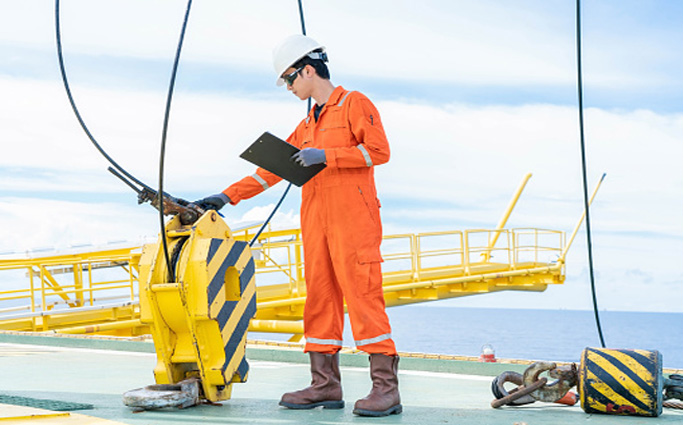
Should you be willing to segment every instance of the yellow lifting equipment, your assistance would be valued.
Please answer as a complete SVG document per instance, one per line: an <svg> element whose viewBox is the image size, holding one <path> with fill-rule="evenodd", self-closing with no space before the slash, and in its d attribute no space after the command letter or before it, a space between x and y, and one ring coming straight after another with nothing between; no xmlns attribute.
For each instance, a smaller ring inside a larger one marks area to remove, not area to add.
<svg viewBox="0 0 684 425"><path fill-rule="evenodd" d="M596 348L587 348L583 351L579 373L579 383L578 388L582 409L588 413L605 413L621 415L631 415L657 417L661 414L663 405L663 392L664 382L662 372L662 356L658 351Z"/></svg>
<svg viewBox="0 0 684 425"><path fill-rule="evenodd" d="M201 398L214 402L230 399L232 382L246 382L249 367L245 357L245 349L248 325L256 313L255 267L250 248L246 242L235 240L229 228L215 211L209 211L192 225L182 225L178 215L166 224L166 236L176 279L170 283L161 240L157 243L144 246L140 262L140 294L141 322L150 326L157 356L154 372L156 384L175 384L190 378L199 379L201 384Z"/></svg>
<svg viewBox="0 0 684 425"><path fill-rule="evenodd" d="M666 399L682 399L682 374L671 374L668 379L663 376L662 355L656 350L588 348L583 351L579 368L575 363L563 365L542 361L534 363L526 369L523 375L510 371L505 372L497 377L492 384L492 391L496 399L492 401L491 406L497 408L504 405L517 406L531 403L537 400L572 405L579 399L583 410L587 413L599 413L656 417L660 415ZM508 381L521 386L509 393L502 385ZM558 378L547 385L548 377L539 377L542 372L548 372L550 378ZM681 409L681 404L671 403L667 406ZM578 395L568 391L576 386L578 390Z"/></svg>

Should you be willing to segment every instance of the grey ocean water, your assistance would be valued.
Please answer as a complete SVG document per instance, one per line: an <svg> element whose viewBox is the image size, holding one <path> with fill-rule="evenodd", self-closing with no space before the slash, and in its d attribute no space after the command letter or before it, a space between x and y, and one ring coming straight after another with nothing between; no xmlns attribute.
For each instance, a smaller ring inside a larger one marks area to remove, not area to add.
<svg viewBox="0 0 684 425"><path fill-rule="evenodd" d="M494 347L496 358L578 362L585 347L601 347L593 311L518 309L475 308L452 307L424 304L387 308L393 335L398 351L469 356L479 356L483 345L488 344ZM656 350L663 354L663 367L682 369L683 359L683 313L626 312L602 311L600 317L606 348ZM288 335L250 333L250 339L287 340ZM354 347L354 341L347 317L344 334L344 345Z"/></svg>
<svg viewBox="0 0 684 425"><path fill-rule="evenodd" d="M399 351L478 356L484 343L492 345L498 358L524 359L579 362L584 347L601 347L593 311L508 309L447 307L423 305L391 307L388 311L393 329L393 336ZM662 354L664 367L681 369L683 361L683 313L623 312L604 311L599 314L606 348L658 350ZM344 343L350 335L350 331L346 330Z"/></svg>

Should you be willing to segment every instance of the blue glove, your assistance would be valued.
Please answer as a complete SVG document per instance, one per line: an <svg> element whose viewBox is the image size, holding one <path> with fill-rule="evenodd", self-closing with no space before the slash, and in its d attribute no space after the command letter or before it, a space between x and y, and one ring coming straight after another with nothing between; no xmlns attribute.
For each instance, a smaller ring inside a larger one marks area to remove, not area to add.
<svg viewBox="0 0 684 425"><path fill-rule="evenodd" d="M205 210L220 210L226 203L230 203L231 201L229 197L223 193L217 193L219 194L212 195L192 203Z"/></svg>
<svg viewBox="0 0 684 425"><path fill-rule="evenodd" d="M293 161L304 167L308 167L316 164L325 163L326 161L325 151L323 149L309 148L305 148L292 156L291 159Z"/></svg>

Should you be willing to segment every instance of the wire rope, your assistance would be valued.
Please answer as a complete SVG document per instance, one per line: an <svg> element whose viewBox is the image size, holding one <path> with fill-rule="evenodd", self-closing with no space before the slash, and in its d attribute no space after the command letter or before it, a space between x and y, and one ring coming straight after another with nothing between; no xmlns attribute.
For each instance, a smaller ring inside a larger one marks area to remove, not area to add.
<svg viewBox="0 0 684 425"><path fill-rule="evenodd" d="M581 0L576 0L576 38L577 60L578 101L579 117L580 142L581 148L582 172L585 215L585 223L587 238L588 261L591 289L594 314L598 333L601 345L605 349L605 344L600 321L596 292L593 265L593 256L591 232L589 208L589 200L587 180L587 174L586 155L584 131L583 100L582 66L581 57Z"/></svg>
<svg viewBox="0 0 684 425"><path fill-rule="evenodd" d="M55 0L55 23L57 51L60 71L64 87L72 109L80 125L94 146L101 154L113 167L132 181L145 188L151 190L150 186L145 184L129 173L123 168L110 156L106 152L101 146L90 131L81 115L73 97L68 80L65 67L62 48L61 33L60 10L60 0Z"/></svg>
<svg viewBox="0 0 684 425"><path fill-rule="evenodd" d="M159 174L159 211L162 239L167 267L171 281L175 280L174 272L172 268L168 250L164 225L164 204L161 197L166 194L163 190L163 181L164 159L167 132L170 113L170 107L180 54L189 15L192 0L189 0L187 7L179 41L171 77L167 99L165 116L162 133ZM72 109L80 125L94 146L113 167L132 181L153 192L152 188L136 178L117 163L102 147L92 134L81 115L73 97L68 80L64 62L62 45L60 11L60 0L55 0L55 23L57 51L60 71L64 87Z"/></svg>
<svg viewBox="0 0 684 425"><path fill-rule="evenodd" d="M163 123L162 136L159 161L159 188L158 193L163 195L164 166L166 143L171 105L179 61L192 3L192 0L188 0L187 6L177 48L171 75L168 92L164 119ZM160 232L169 276L171 282L175 282L175 272L173 268L168 250L167 240L164 219L164 204L161 198L159 201L159 209Z"/></svg>

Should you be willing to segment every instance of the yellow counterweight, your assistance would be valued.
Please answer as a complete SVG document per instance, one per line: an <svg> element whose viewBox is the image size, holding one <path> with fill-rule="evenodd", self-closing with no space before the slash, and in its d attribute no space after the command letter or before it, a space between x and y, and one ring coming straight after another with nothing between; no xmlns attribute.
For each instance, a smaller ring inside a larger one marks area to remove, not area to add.
<svg viewBox="0 0 684 425"><path fill-rule="evenodd" d="M249 367L245 357L247 330L250 320L256 313L255 267L250 248L246 242L235 240L229 228L215 211L208 211L195 224L184 226L176 215L166 226L167 243L176 280L169 282L166 261L161 242L144 246L140 262L140 290L141 322L150 326L157 356L157 365L153 371L157 384L175 384L188 378L197 378L201 381L202 397L213 402L230 399L232 382L246 382Z"/></svg>

